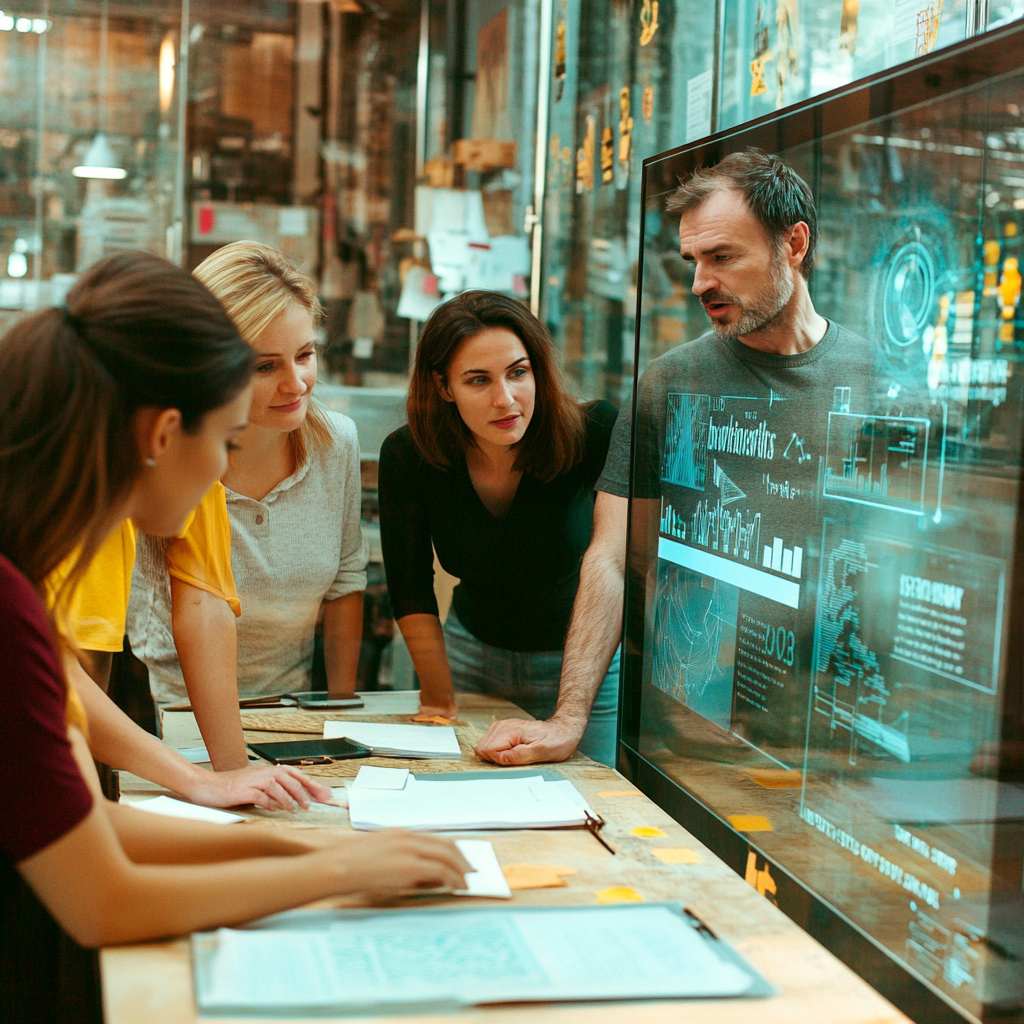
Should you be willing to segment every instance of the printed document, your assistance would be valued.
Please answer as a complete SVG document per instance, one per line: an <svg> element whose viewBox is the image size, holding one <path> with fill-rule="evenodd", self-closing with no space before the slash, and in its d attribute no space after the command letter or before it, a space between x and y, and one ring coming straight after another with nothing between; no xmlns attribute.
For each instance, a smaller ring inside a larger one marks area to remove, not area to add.
<svg viewBox="0 0 1024 1024"><path fill-rule="evenodd" d="M509 1001L606 1000L656 998L695 998L768 994L771 990L730 948L694 927L677 906L652 904L626 907L523 908L286 914L248 930L225 929L193 937L197 998L201 1014L252 1012L273 1014L321 1010L351 1013L417 1008L427 1010Z"/></svg>

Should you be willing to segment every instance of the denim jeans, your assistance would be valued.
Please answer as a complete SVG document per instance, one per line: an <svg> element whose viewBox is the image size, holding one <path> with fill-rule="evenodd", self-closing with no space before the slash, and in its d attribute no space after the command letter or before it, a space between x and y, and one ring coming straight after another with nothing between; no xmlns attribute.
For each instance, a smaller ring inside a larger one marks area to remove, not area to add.
<svg viewBox="0 0 1024 1024"><path fill-rule="evenodd" d="M484 694L507 699L538 719L548 719L554 711L558 694L563 651L525 652L508 650L483 643L466 630L450 611L444 627L447 655L456 691ZM616 650L592 707L588 726L579 747L581 752L614 768L616 748L620 651Z"/></svg>

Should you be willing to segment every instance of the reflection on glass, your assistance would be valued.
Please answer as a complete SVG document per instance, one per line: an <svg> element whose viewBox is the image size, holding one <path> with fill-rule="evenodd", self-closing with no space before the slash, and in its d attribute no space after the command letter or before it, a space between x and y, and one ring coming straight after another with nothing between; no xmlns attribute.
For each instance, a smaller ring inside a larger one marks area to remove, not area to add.
<svg viewBox="0 0 1024 1024"><path fill-rule="evenodd" d="M735 125L959 41L967 32L969 0L788 0L726 0L722 24L722 74L719 113L719 126Z"/></svg>
<svg viewBox="0 0 1024 1024"><path fill-rule="evenodd" d="M1020 819L1024 818L1019 665L1009 662L1019 624L1011 621L1024 423L1024 309L1020 303L1024 184L1021 156L1023 74L1018 72L871 120L778 153L811 184L817 199L821 242L810 286L816 308L831 324L813 373L762 363L742 370L657 343L669 318L688 343L707 330L707 318L692 296L678 253L678 215L665 214L665 200L691 156L667 157L648 166L640 338L641 380L634 434L633 565L642 593L631 613L642 625L638 750L719 817L759 814L771 824L748 839L971 1019L1024 1000ZM1021 47L1020 31L1001 45ZM742 149L749 132L727 142Z"/></svg>

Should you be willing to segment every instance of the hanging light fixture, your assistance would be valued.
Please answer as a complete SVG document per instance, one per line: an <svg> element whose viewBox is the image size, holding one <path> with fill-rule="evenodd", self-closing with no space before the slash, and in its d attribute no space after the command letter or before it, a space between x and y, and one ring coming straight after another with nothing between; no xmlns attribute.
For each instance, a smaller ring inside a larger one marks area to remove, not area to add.
<svg viewBox="0 0 1024 1024"><path fill-rule="evenodd" d="M103 0L101 11L100 34L100 62L97 109L97 131L87 151L83 162L73 168L72 172L76 177L94 179L121 180L127 176L127 171L119 165L104 131L107 84L108 46L108 0Z"/></svg>

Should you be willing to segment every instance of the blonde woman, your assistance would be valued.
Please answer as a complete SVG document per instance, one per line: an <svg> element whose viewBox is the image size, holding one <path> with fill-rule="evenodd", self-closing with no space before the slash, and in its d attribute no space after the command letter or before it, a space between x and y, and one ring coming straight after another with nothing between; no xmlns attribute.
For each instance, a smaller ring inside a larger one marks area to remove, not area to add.
<svg viewBox="0 0 1024 1024"><path fill-rule="evenodd" d="M167 578L160 541L141 544L128 624L132 647L149 668L151 688L159 705L188 697L213 760L245 757L237 696L306 689L310 686L315 627L322 616L328 690L341 697L354 692L362 623L362 605L367 554L360 528L360 466L355 424L346 416L321 409L312 397L317 375L316 325L321 313L312 283L273 248L245 240L222 247L198 266L194 274L220 301L256 355L249 425L239 438L224 479L232 537L232 566L243 613L237 624L237 667L230 644L219 650L175 649L171 626L171 593L177 582ZM194 590L186 614L223 614L224 601Z"/></svg>

